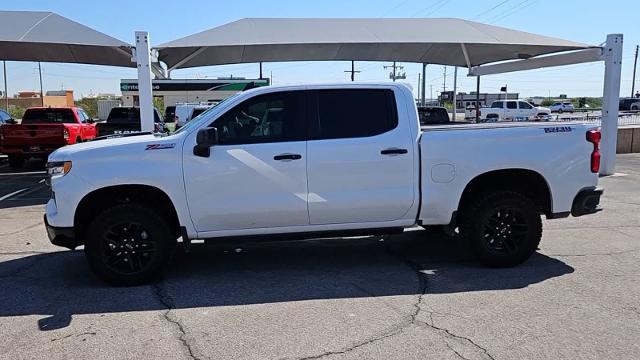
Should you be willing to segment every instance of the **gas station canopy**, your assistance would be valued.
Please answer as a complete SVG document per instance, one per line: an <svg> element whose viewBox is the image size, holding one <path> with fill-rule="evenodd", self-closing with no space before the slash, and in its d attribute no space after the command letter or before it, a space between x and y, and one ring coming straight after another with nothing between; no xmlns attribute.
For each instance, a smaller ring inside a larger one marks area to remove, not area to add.
<svg viewBox="0 0 640 360"><path fill-rule="evenodd" d="M0 60L56 62L107 65L129 67L137 66L131 59L132 55L131 45L51 12L13 11L0 11Z"/></svg>
<svg viewBox="0 0 640 360"><path fill-rule="evenodd" d="M468 67L505 60L530 58L539 55L591 48L595 46L459 19L450 18L388 19L247 18L243 19L157 46L159 58L170 69L238 63L290 61L395 61L437 64Z"/></svg>

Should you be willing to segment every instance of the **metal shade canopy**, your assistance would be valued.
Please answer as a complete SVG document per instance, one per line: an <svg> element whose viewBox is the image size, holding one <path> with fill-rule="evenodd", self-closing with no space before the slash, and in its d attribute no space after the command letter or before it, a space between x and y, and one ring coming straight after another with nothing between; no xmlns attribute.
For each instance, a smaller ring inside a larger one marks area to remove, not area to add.
<svg viewBox="0 0 640 360"><path fill-rule="evenodd" d="M305 19L281 18L250 18L240 20L176 40L159 45L159 59L172 69L225 64L259 62L296 61L398 61L448 65L468 67L510 59L524 59L544 54L589 48L595 46L459 19L447 18L391 19Z"/></svg>
<svg viewBox="0 0 640 360"><path fill-rule="evenodd" d="M0 60L15 61L33 61L75 63L135 67L135 63L131 61L132 56L131 45L51 12L13 11L0 11Z"/></svg>

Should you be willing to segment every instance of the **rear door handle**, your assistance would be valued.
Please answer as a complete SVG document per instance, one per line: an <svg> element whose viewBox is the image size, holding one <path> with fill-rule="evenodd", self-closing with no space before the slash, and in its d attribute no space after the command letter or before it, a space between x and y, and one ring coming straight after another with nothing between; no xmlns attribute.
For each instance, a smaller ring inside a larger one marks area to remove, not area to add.
<svg viewBox="0 0 640 360"><path fill-rule="evenodd" d="M298 154L281 154L274 156L274 158L273 159L277 161L285 161L298 160L302 159L302 156Z"/></svg>
<svg viewBox="0 0 640 360"><path fill-rule="evenodd" d="M389 149L385 149L380 152L383 155L394 155L407 154L408 152L408 150L407 149L395 148L387 148Z"/></svg>

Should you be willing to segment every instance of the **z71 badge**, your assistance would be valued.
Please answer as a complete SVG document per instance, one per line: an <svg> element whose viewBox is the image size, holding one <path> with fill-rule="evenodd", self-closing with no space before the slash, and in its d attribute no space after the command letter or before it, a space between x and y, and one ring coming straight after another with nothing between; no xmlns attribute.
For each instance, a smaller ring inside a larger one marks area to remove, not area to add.
<svg viewBox="0 0 640 360"><path fill-rule="evenodd" d="M151 144L147 145L145 150L153 150L166 149L170 149L175 147L175 143L163 143L161 144Z"/></svg>
<svg viewBox="0 0 640 360"><path fill-rule="evenodd" d="M557 127L550 127L544 128L545 133L550 133L567 132L571 132L572 130L572 128L568 126L561 126Z"/></svg>

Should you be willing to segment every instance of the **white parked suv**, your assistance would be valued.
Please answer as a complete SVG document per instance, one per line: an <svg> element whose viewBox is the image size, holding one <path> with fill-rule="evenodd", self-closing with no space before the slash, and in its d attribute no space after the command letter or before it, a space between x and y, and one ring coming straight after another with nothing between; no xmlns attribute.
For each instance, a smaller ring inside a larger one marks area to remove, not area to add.
<svg viewBox="0 0 640 360"><path fill-rule="evenodd" d="M597 127L584 123L448 124L421 127L411 89L401 84L356 84L351 83L257 88L230 97L170 135L148 135L126 136L66 146L51 154L47 166L52 197L45 208L45 223L51 243L70 248L83 245L91 269L102 279L113 284L129 285L146 282L160 274L168 263L180 237L186 249L192 239L214 240L229 237L305 238L392 234L416 226L442 225L452 234L456 228L484 264L497 267L514 266L526 260L536 251L542 235L541 215L551 219L596 213L602 191L598 187L600 133Z"/></svg>
<svg viewBox="0 0 640 360"><path fill-rule="evenodd" d="M570 102L557 102L553 104L549 107L549 108L551 112L556 112L561 113L566 112L573 113L575 110L574 105Z"/></svg>
<svg viewBox="0 0 640 360"><path fill-rule="evenodd" d="M493 102L490 108L482 109L481 114L481 119L485 122L516 121L545 120L549 120L549 116L551 112L550 108L541 107L537 107L525 101L519 100L501 100Z"/></svg>
<svg viewBox="0 0 640 360"><path fill-rule="evenodd" d="M177 130L196 117L210 108L216 105L217 102L213 103L180 103L176 104L174 117L175 121L175 130Z"/></svg>

